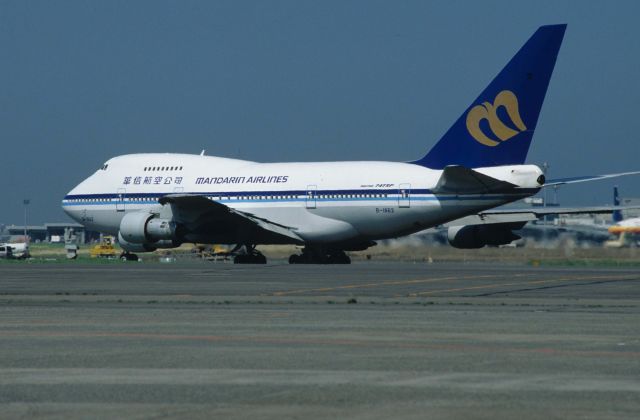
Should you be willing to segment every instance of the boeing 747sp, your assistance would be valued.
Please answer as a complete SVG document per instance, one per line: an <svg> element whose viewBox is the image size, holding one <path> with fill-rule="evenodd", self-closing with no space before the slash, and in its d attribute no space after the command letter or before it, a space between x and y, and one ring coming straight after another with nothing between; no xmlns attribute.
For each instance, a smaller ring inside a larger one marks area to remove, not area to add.
<svg viewBox="0 0 640 420"><path fill-rule="evenodd" d="M541 26L504 68L425 156L413 162L358 161L303 163L266 163L189 154L136 154L114 157L68 193L62 201L62 207L69 216L88 228L117 236L127 258L134 258L134 253L174 247L190 242L237 245L236 263L263 263L267 260L255 247L261 244L296 244L304 247L301 254L290 256L290 263L350 263L345 251L367 249L378 240L406 235L448 222L450 244L456 247L471 248L508 243L518 237L512 232L539 215L526 211L494 211L490 209L536 194L547 182L539 166L524 164L565 30L567 25ZM557 183L580 182L588 178L577 178ZM450 223L463 217L464 223Z"/></svg>

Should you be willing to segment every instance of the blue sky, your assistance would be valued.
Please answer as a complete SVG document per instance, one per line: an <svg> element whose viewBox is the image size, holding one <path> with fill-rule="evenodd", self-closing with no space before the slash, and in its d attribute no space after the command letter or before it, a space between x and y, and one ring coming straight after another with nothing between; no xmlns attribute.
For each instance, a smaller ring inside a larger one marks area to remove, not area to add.
<svg viewBox="0 0 640 420"><path fill-rule="evenodd" d="M200 153L262 161L359 160L411 160L423 156L528 38L540 24L569 23L529 154L529 163L550 162L550 178L640 169L639 155L640 71L640 2L516 1L186 1L4 1L0 2L0 126L5 192L0 223L22 223L22 198L31 198L30 221L36 223L68 220L58 206L65 193L114 155L148 151ZM640 177L562 187L559 194L563 205L609 203L613 183L619 183L622 196L640 196Z"/></svg>

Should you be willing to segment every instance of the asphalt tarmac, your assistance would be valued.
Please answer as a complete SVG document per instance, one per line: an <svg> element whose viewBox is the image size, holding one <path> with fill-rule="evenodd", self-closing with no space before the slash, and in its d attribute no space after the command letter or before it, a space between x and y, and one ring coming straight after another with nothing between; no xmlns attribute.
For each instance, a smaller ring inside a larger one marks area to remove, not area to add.
<svg viewBox="0 0 640 420"><path fill-rule="evenodd" d="M198 262L172 264L119 262L111 264L54 264L0 263L0 418L330 418L383 419L392 418L640 418L640 270L632 269L545 268L495 263L465 264L356 263L349 266L243 266Z"/></svg>

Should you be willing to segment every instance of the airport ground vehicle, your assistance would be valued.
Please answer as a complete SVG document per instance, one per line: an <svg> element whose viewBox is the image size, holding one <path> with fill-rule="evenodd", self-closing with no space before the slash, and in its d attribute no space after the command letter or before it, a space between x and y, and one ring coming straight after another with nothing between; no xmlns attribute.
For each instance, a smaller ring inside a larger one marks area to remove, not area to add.
<svg viewBox="0 0 640 420"><path fill-rule="evenodd" d="M15 259L25 259L30 257L29 246L27 243L3 243L5 244L0 244L0 248L4 250L0 249L0 258Z"/></svg>
<svg viewBox="0 0 640 420"><path fill-rule="evenodd" d="M0 258L5 259L9 259L13 258L12 249L8 244L4 244L0 245Z"/></svg>
<svg viewBox="0 0 640 420"><path fill-rule="evenodd" d="M116 249L114 245L114 238L111 236L104 236L99 244L96 244L90 251L90 256L93 258L116 258L118 255Z"/></svg>

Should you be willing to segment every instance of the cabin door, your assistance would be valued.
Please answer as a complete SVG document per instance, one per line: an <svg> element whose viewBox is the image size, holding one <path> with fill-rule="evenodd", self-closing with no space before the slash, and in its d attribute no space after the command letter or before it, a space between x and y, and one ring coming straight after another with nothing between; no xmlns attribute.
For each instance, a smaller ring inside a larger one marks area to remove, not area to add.
<svg viewBox="0 0 640 420"><path fill-rule="evenodd" d="M126 189L124 188L120 188L117 190L116 205L116 211L119 212L124 212L125 210L125 203Z"/></svg>
<svg viewBox="0 0 640 420"><path fill-rule="evenodd" d="M401 208L409 208L411 203L411 197L410 199L411 189L411 184L407 183L402 183L404 184L399 184L398 197L398 206Z"/></svg>
<svg viewBox="0 0 640 420"><path fill-rule="evenodd" d="M309 209L315 209L316 207L317 191L317 186L315 185L308 185L306 192L305 203L306 201L306 208Z"/></svg>

